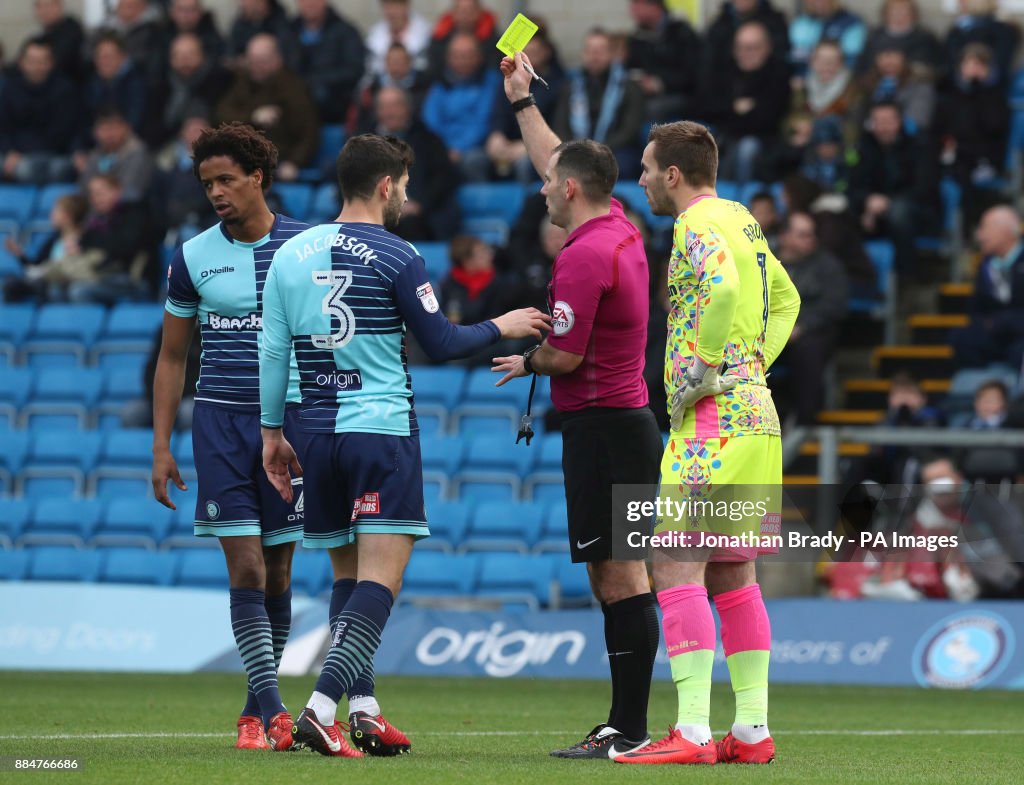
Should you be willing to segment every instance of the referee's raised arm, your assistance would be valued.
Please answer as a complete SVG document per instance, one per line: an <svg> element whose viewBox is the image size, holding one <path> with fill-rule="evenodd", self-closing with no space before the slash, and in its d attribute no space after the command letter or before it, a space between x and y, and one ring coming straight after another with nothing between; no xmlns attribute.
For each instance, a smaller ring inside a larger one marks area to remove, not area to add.
<svg viewBox="0 0 1024 785"><path fill-rule="evenodd" d="M525 53L519 52L513 57L504 57L500 65L504 80L505 94L510 102L521 131L523 141L535 169L542 178L553 150L560 145L561 141L548 125L538 108L530 90L533 77L527 70L527 66L532 70L532 65Z"/></svg>

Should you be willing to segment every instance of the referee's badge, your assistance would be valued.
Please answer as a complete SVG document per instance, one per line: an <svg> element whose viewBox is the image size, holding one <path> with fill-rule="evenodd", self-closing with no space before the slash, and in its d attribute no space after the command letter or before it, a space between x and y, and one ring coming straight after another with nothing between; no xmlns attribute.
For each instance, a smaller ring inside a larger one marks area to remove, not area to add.
<svg viewBox="0 0 1024 785"><path fill-rule="evenodd" d="M554 305L552 312L552 330L554 334L559 336L567 333L573 328L575 319L574 313L572 307L565 301L559 300Z"/></svg>
<svg viewBox="0 0 1024 785"><path fill-rule="evenodd" d="M429 313L436 313L439 309L439 303L429 282L418 287L415 293L425 311Z"/></svg>

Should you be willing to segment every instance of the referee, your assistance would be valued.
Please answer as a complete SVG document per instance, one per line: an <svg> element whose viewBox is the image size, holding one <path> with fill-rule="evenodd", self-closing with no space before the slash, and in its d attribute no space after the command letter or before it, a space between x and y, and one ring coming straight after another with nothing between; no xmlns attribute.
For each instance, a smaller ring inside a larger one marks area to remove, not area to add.
<svg viewBox="0 0 1024 785"><path fill-rule="evenodd" d="M524 67L529 60L520 53L501 62L505 91L519 124L530 159L544 182L542 189L552 224L567 229L568 237L554 264L548 293L553 327L546 341L518 356L494 358L494 370L505 374L497 384L532 373L551 375L552 403L563 414L563 463L572 562L586 562L594 595L601 602L613 695L608 719L574 745L550 753L556 757L607 759L648 745L647 712L651 675L660 637L655 595L651 594L644 562L612 560L612 487L616 484L657 485L662 444L643 376L648 323L649 285L648 265L640 232L625 216L621 204L611 196L619 172L615 157L607 146L588 140L562 143L545 122L530 91L531 76Z"/></svg>

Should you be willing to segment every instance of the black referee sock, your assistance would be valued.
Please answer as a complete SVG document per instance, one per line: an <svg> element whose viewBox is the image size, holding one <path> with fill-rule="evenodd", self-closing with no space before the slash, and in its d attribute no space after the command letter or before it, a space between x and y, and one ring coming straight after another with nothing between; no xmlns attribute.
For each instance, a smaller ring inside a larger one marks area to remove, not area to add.
<svg viewBox="0 0 1024 785"><path fill-rule="evenodd" d="M611 619L610 626L606 621L606 631L611 627L612 633L608 646L613 682L613 711L608 723L630 740L639 740L647 737L647 715L651 678L660 638L660 629L656 611L657 598L649 592L607 605L606 620Z"/></svg>
<svg viewBox="0 0 1024 785"><path fill-rule="evenodd" d="M600 603L604 619L604 633L606 645L606 650L609 654L608 659L611 680L612 692L611 704L607 724L613 726L613 719L617 716L618 710L620 688L618 674L618 658L610 654L615 651L614 616L608 604Z"/></svg>

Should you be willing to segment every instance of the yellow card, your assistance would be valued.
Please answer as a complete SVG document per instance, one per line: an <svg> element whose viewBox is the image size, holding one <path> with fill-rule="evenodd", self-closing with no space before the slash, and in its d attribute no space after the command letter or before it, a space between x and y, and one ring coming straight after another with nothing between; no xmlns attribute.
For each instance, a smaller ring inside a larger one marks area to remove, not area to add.
<svg viewBox="0 0 1024 785"><path fill-rule="evenodd" d="M538 26L522 14L518 13L495 46L508 57L514 57L516 52L521 52L537 31Z"/></svg>

